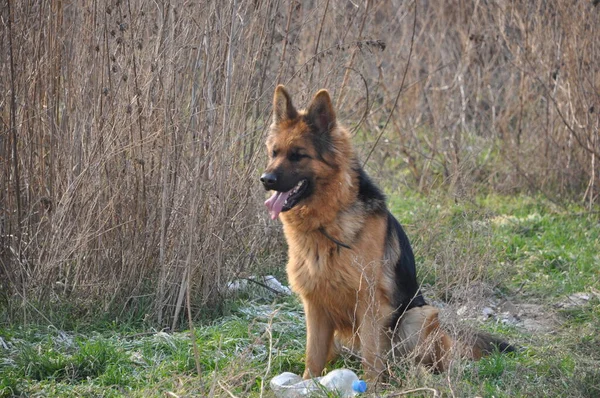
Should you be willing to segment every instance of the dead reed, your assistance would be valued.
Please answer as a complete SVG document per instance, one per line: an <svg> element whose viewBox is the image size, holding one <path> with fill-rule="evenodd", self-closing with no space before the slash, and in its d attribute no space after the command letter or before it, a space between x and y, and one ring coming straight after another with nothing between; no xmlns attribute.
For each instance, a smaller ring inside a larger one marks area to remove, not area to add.
<svg viewBox="0 0 600 398"><path fill-rule="evenodd" d="M257 269L256 259L280 258L283 244L261 208L263 193L256 180L263 163L263 138L269 119L271 94L276 83L285 83L303 103L321 86L330 89L340 111L340 119L354 130L365 154L374 151L367 167L375 172L382 168L408 176L407 181L422 192L442 183L459 196L478 186L510 192L521 190L540 192L556 201L571 197L592 205L599 201L600 11L594 2L536 1L295 1L265 0L195 1L98 0L84 4L63 1L31 2L9 0L0 6L0 132L0 285L5 299L27 318L42 303L70 300L114 314L148 314L157 324L177 327L183 316L188 293L192 316L200 316L221 303L223 285L233 276Z"/></svg>

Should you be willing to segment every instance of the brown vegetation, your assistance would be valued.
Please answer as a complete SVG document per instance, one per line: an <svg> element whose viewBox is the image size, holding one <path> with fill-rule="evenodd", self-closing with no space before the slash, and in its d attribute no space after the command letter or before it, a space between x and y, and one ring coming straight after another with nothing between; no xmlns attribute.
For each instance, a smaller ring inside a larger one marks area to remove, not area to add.
<svg viewBox="0 0 600 398"><path fill-rule="evenodd" d="M270 100L276 83L283 83L295 93L299 106L321 87L329 88L343 124L352 128L370 169L391 168L406 170L409 182L422 191L442 183L459 196L482 184L507 192L525 189L545 194L555 200L574 197L591 205L599 200L600 10L594 1L347 1L209 0L193 2L113 1L73 2L32 2L8 0L0 5L0 164L0 290L27 315L39 304L71 298L92 309L92 301L118 318L123 312L148 314L159 324L176 325L190 300L194 317L221 301L221 288L231 276L253 268L258 257L281 254L280 245L261 203L264 196L257 179L264 164L263 142L270 115Z"/></svg>

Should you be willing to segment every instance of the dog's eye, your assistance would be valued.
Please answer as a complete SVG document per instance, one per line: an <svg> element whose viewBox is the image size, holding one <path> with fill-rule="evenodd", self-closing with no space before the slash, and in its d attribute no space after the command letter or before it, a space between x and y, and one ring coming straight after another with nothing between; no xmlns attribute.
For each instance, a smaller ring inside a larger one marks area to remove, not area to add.
<svg viewBox="0 0 600 398"><path fill-rule="evenodd" d="M308 156L309 155L301 154L296 152L292 152L288 157L288 159L292 162L297 162L301 160L303 158L307 158Z"/></svg>
<svg viewBox="0 0 600 398"><path fill-rule="evenodd" d="M277 156L278 152L275 150L273 150L271 154L272 158L275 158Z"/></svg>

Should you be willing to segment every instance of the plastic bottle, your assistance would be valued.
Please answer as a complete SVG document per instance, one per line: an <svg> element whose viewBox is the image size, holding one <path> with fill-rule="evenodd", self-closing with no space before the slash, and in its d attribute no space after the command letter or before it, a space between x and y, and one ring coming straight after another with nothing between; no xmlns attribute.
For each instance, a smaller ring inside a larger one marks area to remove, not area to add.
<svg viewBox="0 0 600 398"><path fill-rule="evenodd" d="M283 373L273 378L270 383L271 388L278 398L297 398L308 397L312 395L318 396L317 392L333 391L338 393L340 397L345 398L353 397L361 393L366 391L366 383L358 378L356 374L352 371L347 369L337 369L330 372L325 376L306 380L304 380L299 376L289 372Z"/></svg>
<svg viewBox="0 0 600 398"><path fill-rule="evenodd" d="M353 397L359 393L366 391L366 383L364 390L361 391L356 389L363 385L356 384L360 381L355 373L348 369L337 369L330 372L325 376L321 378L320 383L329 390L338 392L342 398Z"/></svg>

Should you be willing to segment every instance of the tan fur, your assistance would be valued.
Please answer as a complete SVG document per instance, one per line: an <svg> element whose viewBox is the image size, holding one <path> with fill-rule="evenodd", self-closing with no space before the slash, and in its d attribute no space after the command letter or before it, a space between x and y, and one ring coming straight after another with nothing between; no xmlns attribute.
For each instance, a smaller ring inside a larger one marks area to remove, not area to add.
<svg viewBox="0 0 600 398"><path fill-rule="evenodd" d="M394 344L397 351L404 354L415 353L417 361L440 370L447 369L448 353L452 348L452 341L440 328L437 309L428 305L408 310L402 318L395 333L388 329L394 309L390 301L396 287L393 265L384 258L397 258L399 251L398 242L386 242L386 214L373 214L361 208L358 199L358 175L351 167L356 158L347 130L335 123L335 115L328 93L323 90L316 95L307 111L296 111L287 92L279 85L274 95L274 120L267 142L267 148L271 156L266 172L282 169L294 176L301 175L314 176L316 186L313 194L288 211L280 214L289 248L287 270L290 286L301 298L305 310L307 333L305 378L321 375L327 362L333 358L337 352L333 337L361 350L364 370L369 378L378 378L385 368L385 359ZM317 161L318 154L305 120L305 115L315 115L316 123L330 123L328 132L333 150L323 154L323 161ZM285 153L299 149L310 157L291 163ZM342 247L335 241L348 244L350 248Z"/></svg>
<svg viewBox="0 0 600 398"><path fill-rule="evenodd" d="M439 371L443 371L448 368L449 354L452 348L453 344L452 340L440 327L438 316L438 309L427 304L426 306L414 308L406 312L402 318L397 337L397 345L394 347L400 355L413 355L417 363L419 363Z"/></svg>

